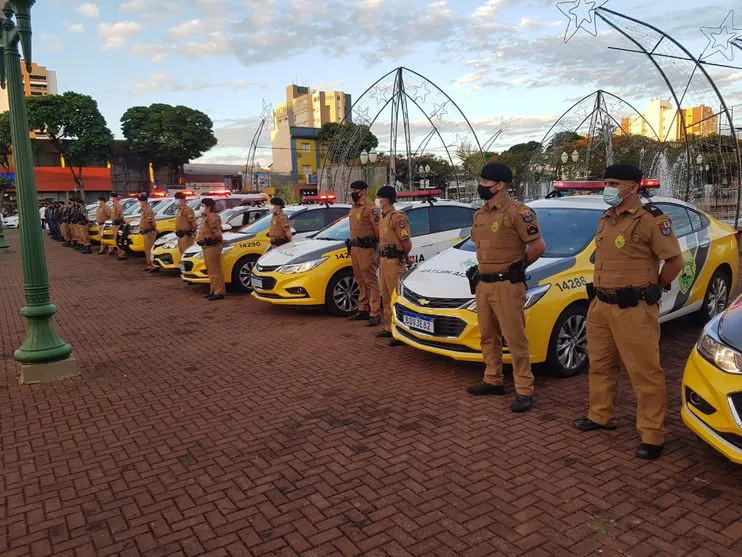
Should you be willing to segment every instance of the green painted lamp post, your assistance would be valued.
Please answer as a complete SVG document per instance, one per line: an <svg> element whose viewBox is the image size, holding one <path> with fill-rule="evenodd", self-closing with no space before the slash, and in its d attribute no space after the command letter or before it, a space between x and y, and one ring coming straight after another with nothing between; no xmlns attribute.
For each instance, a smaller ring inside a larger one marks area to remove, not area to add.
<svg viewBox="0 0 742 557"><path fill-rule="evenodd" d="M14 354L14 359L22 364L49 364L68 360L73 348L59 337L52 327L51 318L57 308L50 303L49 290L44 247L37 209L38 205L28 120L20 66L22 48L27 69L30 74L32 56L30 11L36 0L10 0L5 2L2 11L5 19L0 20L2 31L0 42L0 87L5 88L7 82L15 172L15 183L19 213L23 276L26 305L20 312L28 321L25 340L22 345ZM68 367L61 375L56 372L31 372L31 381L41 381L73 374Z"/></svg>

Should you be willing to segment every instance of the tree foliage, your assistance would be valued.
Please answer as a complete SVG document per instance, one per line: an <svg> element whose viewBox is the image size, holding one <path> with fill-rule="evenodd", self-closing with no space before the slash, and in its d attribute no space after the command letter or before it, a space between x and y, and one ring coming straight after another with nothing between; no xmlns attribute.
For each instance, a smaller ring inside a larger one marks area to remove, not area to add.
<svg viewBox="0 0 742 557"><path fill-rule="evenodd" d="M137 106L129 108L121 117L122 131L132 151L146 161L150 162L156 167L166 167L168 171L168 182L176 184L178 169L184 164L201 156L217 144L217 140L213 132L213 122L205 113L188 107L156 103L149 106Z"/></svg>
<svg viewBox="0 0 742 557"><path fill-rule="evenodd" d="M0 166L5 173L9 172L10 166L10 158L12 154L12 143L10 123L9 112L5 110L0 116Z"/></svg>
<svg viewBox="0 0 742 557"><path fill-rule="evenodd" d="M467 178L478 178L482 168L487 160L494 156L495 152L481 152L473 147L472 143L468 142L463 142L457 149L456 154L460 162L462 171Z"/></svg>
<svg viewBox="0 0 742 557"><path fill-rule="evenodd" d="M28 112L30 128L46 135L51 143L63 157L79 189L84 191L83 167L109 160L112 154L113 144L113 136L98 108L97 102L90 96L72 92L66 92L62 95L36 96L27 97L26 102Z"/></svg>
<svg viewBox="0 0 742 557"><path fill-rule="evenodd" d="M328 157L330 163L350 163L359 158L362 151L378 147L378 139L370 130L368 126L349 122L337 123L324 123L319 133L319 140L328 145Z"/></svg>

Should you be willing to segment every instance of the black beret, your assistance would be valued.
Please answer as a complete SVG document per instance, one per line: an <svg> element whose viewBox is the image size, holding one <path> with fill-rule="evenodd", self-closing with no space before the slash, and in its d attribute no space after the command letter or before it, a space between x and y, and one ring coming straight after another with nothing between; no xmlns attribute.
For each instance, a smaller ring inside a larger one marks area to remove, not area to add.
<svg viewBox="0 0 742 557"><path fill-rule="evenodd" d="M630 164L615 164L606 168L604 179L612 179L632 181L639 183L641 182L643 175L642 170Z"/></svg>
<svg viewBox="0 0 742 557"><path fill-rule="evenodd" d="M121 194L117 193L112 193L111 196L111 198L120 198L122 197Z"/></svg>
<svg viewBox="0 0 742 557"><path fill-rule="evenodd" d="M103 196L99 196L98 199L100 201L106 201L106 198Z"/></svg>
<svg viewBox="0 0 742 557"><path fill-rule="evenodd" d="M176 192L174 196L175 199L185 199L186 197L184 193L182 192Z"/></svg>
<svg viewBox="0 0 742 557"><path fill-rule="evenodd" d="M376 194L376 198L384 198L392 200L392 201L396 199L397 192L396 192L395 188L389 185L385 185L380 188L379 189Z"/></svg>
<svg viewBox="0 0 742 557"><path fill-rule="evenodd" d="M143 201L146 202L148 198L146 194L142 194L137 197L137 198L139 201Z"/></svg>
<svg viewBox="0 0 742 557"><path fill-rule="evenodd" d="M351 189L366 189L370 186L364 181L359 180L351 183L350 186Z"/></svg>
<svg viewBox="0 0 742 557"><path fill-rule="evenodd" d="M509 166L501 163L488 163L481 169L481 178L496 182L511 182L513 179L512 171Z"/></svg>
<svg viewBox="0 0 742 557"><path fill-rule="evenodd" d="M212 208L216 205L215 200L211 198L205 198L201 200L201 204Z"/></svg>
<svg viewBox="0 0 742 557"><path fill-rule="evenodd" d="M270 204L272 205L276 205L281 207L285 207L285 201L281 198L278 197L274 197L270 199Z"/></svg>

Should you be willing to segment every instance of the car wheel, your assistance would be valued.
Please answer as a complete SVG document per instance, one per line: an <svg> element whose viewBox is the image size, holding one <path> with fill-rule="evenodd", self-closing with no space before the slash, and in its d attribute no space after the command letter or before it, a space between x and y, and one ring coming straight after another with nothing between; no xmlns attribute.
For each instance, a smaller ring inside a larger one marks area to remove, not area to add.
<svg viewBox="0 0 742 557"><path fill-rule="evenodd" d="M575 304L565 309L558 319L553 330L550 341L547 359L547 363L558 377L565 378L574 376L584 371L588 366L587 345L587 307L581 304Z"/></svg>
<svg viewBox="0 0 742 557"><path fill-rule="evenodd" d="M233 268L230 286L234 290L240 292L251 292L252 290L250 277L257 260L257 256L246 256L237 261Z"/></svg>
<svg viewBox="0 0 742 557"><path fill-rule="evenodd" d="M339 316L349 316L357 310L360 288L353 275L352 271L348 270L344 270L333 276L328 285L325 296L325 305L327 309L332 315Z"/></svg>
<svg viewBox="0 0 742 557"><path fill-rule="evenodd" d="M727 308L730 292L730 279L727 273L721 269L716 269L708 283L707 288L701 308L691 316L694 322L699 325L703 325Z"/></svg>

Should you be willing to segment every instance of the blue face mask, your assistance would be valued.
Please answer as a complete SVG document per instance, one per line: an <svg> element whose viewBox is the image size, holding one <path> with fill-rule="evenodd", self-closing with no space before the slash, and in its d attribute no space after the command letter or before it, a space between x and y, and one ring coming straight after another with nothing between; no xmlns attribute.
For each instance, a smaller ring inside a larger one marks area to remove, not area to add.
<svg viewBox="0 0 742 557"><path fill-rule="evenodd" d="M621 203L622 199L617 188L613 187L605 187L602 195L604 200L609 206L614 207L618 206Z"/></svg>

